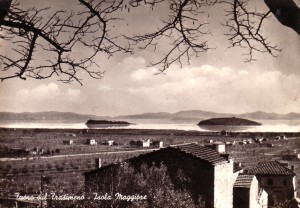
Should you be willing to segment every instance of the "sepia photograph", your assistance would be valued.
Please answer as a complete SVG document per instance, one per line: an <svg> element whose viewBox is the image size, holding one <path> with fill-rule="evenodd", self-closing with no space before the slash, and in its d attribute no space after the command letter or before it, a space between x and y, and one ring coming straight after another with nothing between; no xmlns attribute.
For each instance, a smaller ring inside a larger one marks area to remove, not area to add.
<svg viewBox="0 0 300 208"><path fill-rule="evenodd" d="M300 208L300 0L0 0L0 208Z"/></svg>

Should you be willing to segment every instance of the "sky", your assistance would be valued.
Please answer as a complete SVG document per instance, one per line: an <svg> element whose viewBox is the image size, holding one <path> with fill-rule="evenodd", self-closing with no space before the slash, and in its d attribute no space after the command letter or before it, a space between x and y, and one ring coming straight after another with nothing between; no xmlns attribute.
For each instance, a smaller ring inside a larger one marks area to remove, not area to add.
<svg viewBox="0 0 300 208"><path fill-rule="evenodd" d="M211 9L208 20L210 23L209 28L214 33L208 37L209 44L216 49L202 54L197 58L193 58L190 64L184 63L182 67L173 64L164 74L157 74L158 69L154 67L148 67L148 62L160 56L158 51L138 51L131 55L118 54L109 59L105 56L99 57L98 63L105 72L104 78L97 80L93 79L84 74L80 75L83 80L83 86L75 82L71 84L65 84L58 82L56 77L45 80L39 80L27 79L26 81L17 79L6 80L0 84L0 111L15 112L64 111L109 116L113 116L144 113L149 112L177 112L183 110L198 110L213 111L223 113L242 113L258 111L281 113L300 112L300 36L290 29L281 25L274 17L270 18L263 28L265 34L283 50L276 59L268 54L256 54L257 61L245 64L243 54L244 50L237 48L229 48L228 37L223 35L227 31L219 24L223 19L221 8ZM132 27L137 28L142 31L154 27L160 17L149 16L140 10L134 10L128 18L129 28L118 26L119 32L124 33L132 32ZM46 6L51 4L52 9L66 7L72 8L72 1L60 1L56 0L48 1L40 0L39 4ZM263 3L259 0L255 0L250 3L262 9L266 9ZM24 0L20 3L26 6L36 4L34 0ZM158 8L157 12L164 16L164 8ZM0 46L0 50L7 50L4 46ZM300 0L295 0L298 5Z"/></svg>

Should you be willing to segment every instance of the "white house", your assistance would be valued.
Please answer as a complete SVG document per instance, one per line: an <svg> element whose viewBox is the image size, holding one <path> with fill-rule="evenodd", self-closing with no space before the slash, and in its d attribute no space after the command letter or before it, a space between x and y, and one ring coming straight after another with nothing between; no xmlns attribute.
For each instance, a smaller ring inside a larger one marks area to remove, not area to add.
<svg viewBox="0 0 300 208"><path fill-rule="evenodd" d="M142 147L145 148L150 147L150 142L151 144L150 139L146 139L148 140L142 140Z"/></svg>
<svg viewBox="0 0 300 208"><path fill-rule="evenodd" d="M96 143L95 139L87 139L86 142L87 145L97 145L97 141Z"/></svg>

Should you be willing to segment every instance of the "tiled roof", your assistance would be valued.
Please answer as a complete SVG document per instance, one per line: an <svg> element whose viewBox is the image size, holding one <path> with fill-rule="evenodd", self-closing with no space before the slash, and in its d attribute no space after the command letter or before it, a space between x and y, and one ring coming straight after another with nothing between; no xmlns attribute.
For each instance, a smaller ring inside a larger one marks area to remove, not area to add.
<svg viewBox="0 0 300 208"><path fill-rule="evenodd" d="M250 188L254 177L256 176L252 175L245 175L239 174L234 184L234 187L241 188Z"/></svg>
<svg viewBox="0 0 300 208"><path fill-rule="evenodd" d="M244 173L250 174L261 175L295 175L295 173L291 170L282 164L277 161L264 161L266 162L261 162L254 166L247 168L245 168Z"/></svg>
<svg viewBox="0 0 300 208"><path fill-rule="evenodd" d="M202 146L199 145L194 143L189 143L191 144L187 144L177 145L171 146L171 148L178 150L182 152L190 154L208 162L213 164L214 165L220 163L228 161L223 157L215 150Z"/></svg>

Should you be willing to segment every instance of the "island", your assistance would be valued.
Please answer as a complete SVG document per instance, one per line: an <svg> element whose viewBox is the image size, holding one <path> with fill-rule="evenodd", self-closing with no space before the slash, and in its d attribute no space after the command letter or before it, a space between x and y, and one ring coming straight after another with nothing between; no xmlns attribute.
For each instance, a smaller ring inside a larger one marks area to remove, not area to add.
<svg viewBox="0 0 300 208"><path fill-rule="evenodd" d="M200 126L209 125L215 125L232 126L259 126L263 124L257 122L246 119L233 117L223 117L221 118L213 118L201 121L197 124Z"/></svg>
<svg viewBox="0 0 300 208"><path fill-rule="evenodd" d="M124 121L118 121L102 120L95 120L89 119L91 120L88 120L86 124L109 124L124 125L130 125L131 123Z"/></svg>
<svg viewBox="0 0 300 208"><path fill-rule="evenodd" d="M131 125L133 124L125 121L119 121L103 120L95 120L89 119L86 123L86 125L90 128L98 128L96 127L104 128L113 127L122 126L126 126Z"/></svg>

